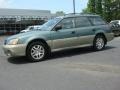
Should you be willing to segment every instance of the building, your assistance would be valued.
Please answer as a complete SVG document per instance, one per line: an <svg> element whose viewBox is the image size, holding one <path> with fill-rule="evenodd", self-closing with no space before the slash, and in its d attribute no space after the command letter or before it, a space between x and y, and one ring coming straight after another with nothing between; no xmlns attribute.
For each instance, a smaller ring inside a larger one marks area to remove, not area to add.
<svg viewBox="0 0 120 90"><path fill-rule="evenodd" d="M18 33L19 31L24 29L29 26L34 25L39 25L43 24L46 20L50 19L52 16L51 12L48 10L35 10L19 9L0 9L0 34L11 34Z"/></svg>

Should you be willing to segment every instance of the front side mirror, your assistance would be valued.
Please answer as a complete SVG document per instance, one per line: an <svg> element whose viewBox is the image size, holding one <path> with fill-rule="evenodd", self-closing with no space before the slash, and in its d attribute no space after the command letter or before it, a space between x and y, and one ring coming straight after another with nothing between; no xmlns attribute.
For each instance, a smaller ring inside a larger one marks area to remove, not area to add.
<svg viewBox="0 0 120 90"><path fill-rule="evenodd" d="M62 25L58 25L55 27L55 31L57 31L61 29L62 29Z"/></svg>

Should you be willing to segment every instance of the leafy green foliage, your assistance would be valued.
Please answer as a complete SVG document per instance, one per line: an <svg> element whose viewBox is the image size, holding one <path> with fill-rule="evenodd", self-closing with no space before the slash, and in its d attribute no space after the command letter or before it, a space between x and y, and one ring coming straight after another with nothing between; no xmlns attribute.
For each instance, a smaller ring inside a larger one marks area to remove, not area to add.
<svg viewBox="0 0 120 90"><path fill-rule="evenodd" d="M120 0L89 0L87 7L87 9L86 7L83 11L83 13L95 13L101 15L106 21L110 22L112 20L116 20L120 19Z"/></svg>
<svg viewBox="0 0 120 90"><path fill-rule="evenodd" d="M56 14L58 16L62 16L66 14L62 11L57 11Z"/></svg>

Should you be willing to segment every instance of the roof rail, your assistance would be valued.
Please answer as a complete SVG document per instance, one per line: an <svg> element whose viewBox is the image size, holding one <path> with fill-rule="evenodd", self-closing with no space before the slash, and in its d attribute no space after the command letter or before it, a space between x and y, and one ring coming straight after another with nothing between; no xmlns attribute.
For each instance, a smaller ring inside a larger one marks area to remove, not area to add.
<svg viewBox="0 0 120 90"><path fill-rule="evenodd" d="M67 13L69 14L64 14L67 15L80 15L80 13Z"/></svg>
<svg viewBox="0 0 120 90"><path fill-rule="evenodd" d="M82 13L80 14L91 15L98 15L95 13Z"/></svg>
<svg viewBox="0 0 120 90"><path fill-rule="evenodd" d="M74 15L98 15L95 13L68 13L70 14L65 14L65 16Z"/></svg>

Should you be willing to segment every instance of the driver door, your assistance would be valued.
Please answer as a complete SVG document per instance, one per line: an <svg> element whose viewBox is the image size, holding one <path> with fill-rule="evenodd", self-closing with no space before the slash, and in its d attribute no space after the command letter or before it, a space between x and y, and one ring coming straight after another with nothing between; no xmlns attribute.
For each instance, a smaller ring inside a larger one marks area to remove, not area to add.
<svg viewBox="0 0 120 90"><path fill-rule="evenodd" d="M77 44L77 36L74 26L75 28L75 24L73 23L75 23L74 18L66 18L64 19L59 23L55 26L61 26L61 29L56 31L56 30L51 31L52 45L52 49L58 49L70 47L78 45Z"/></svg>

